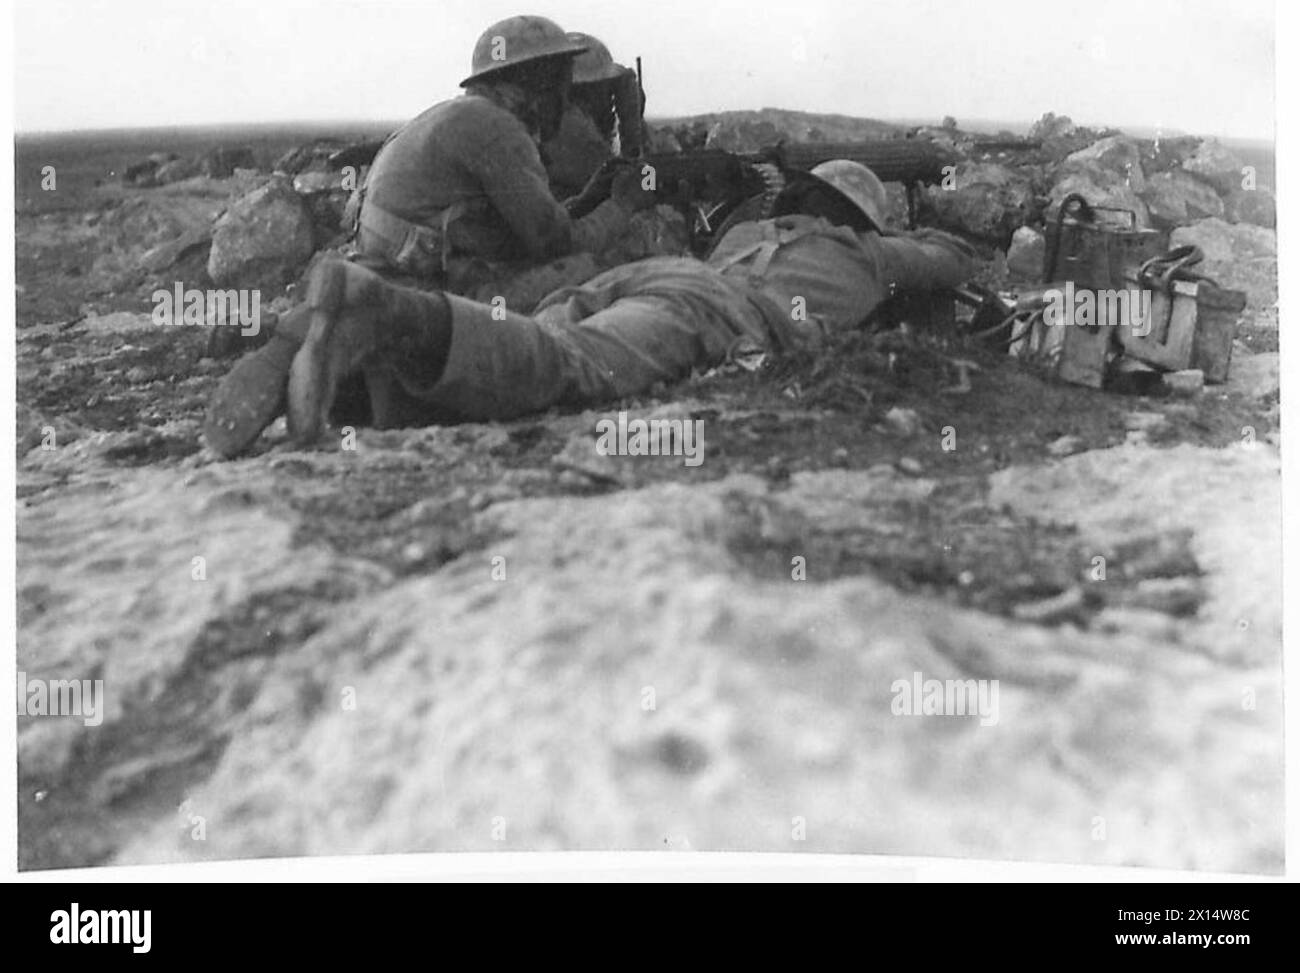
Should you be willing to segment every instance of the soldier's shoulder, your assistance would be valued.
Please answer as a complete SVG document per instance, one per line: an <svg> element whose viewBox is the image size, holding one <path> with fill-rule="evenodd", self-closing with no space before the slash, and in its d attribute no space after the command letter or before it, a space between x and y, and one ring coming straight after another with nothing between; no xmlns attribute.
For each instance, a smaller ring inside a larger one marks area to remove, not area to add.
<svg viewBox="0 0 1300 973"><path fill-rule="evenodd" d="M427 109L408 124L407 128L414 132L427 133L435 130L441 135L457 131L468 134L515 129L524 130L519 122L507 111L486 98L478 95L466 94L436 104Z"/></svg>
<svg viewBox="0 0 1300 973"><path fill-rule="evenodd" d="M477 94L467 93L445 103L448 117L467 124L492 126L524 131L522 123L509 111L488 98Z"/></svg>

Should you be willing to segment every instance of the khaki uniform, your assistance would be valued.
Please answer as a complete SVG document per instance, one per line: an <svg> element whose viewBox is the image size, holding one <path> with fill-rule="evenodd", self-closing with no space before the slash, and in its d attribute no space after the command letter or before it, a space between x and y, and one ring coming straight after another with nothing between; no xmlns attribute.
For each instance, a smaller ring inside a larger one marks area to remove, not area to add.
<svg viewBox="0 0 1300 973"><path fill-rule="evenodd" d="M615 155L609 138L602 134L590 116L578 106L570 105L564 113L557 134L542 146L542 153L550 185L557 198L564 199L578 195L600 166Z"/></svg>
<svg viewBox="0 0 1300 973"><path fill-rule="evenodd" d="M552 196L536 145L520 120L484 93L474 91L432 107L404 127L383 147L370 169L362 202L357 243L364 261L450 292L487 300L503 295L512 310L527 311L549 290L586 279L597 269L590 259L561 258L578 252L595 253L606 249L628 225L630 213L611 199L580 220L571 220L563 206Z"/></svg>
<svg viewBox="0 0 1300 973"><path fill-rule="evenodd" d="M544 299L532 317L512 313L495 320L491 308L452 296L452 336L446 366L433 383L413 368L399 369L397 377L405 393L432 410L431 415L482 421L509 419L557 405L592 405L644 392L658 382L681 380L697 370L722 364L737 348L784 348L819 343L828 334L854 327L896 289L924 290L961 284L973 273L972 254L963 244L948 236L898 238L856 233L809 216L793 216L738 225L724 238L706 264L687 258L653 258L604 272L581 286L563 289Z"/></svg>

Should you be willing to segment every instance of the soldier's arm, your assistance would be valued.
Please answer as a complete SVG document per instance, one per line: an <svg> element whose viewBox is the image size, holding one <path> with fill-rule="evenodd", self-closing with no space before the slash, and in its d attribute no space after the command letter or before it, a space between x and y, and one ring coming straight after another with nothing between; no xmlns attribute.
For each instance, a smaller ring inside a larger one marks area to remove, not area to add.
<svg viewBox="0 0 1300 973"><path fill-rule="evenodd" d="M535 149L526 139L498 139L484 147L477 160L477 172L483 190L493 206L509 226L529 257L540 260L569 253L569 220L566 212L551 194L544 169Z"/></svg>
<svg viewBox="0 0 1300 973"><path fill-rule="evenodd" d="M626 225L630 210L614 200L608 200L580 220L570 220L566 210L551 194L539 156L529 142L520 147L499 141L495 147L485 152L480 167L480 177L484 191L515 234L531 258L544 260L578 251L596 252L606 248Z"/></svg>
<svg viewBox="0 0 1300 973"><path fill-rule="evenodd" d="M906 235L875 237L874 241L882 253L884 270L888 281L901 290L930 290L957 286L969 280L975 270L974 251L967 243L952 235L936 230L920 230Z"/></svg>

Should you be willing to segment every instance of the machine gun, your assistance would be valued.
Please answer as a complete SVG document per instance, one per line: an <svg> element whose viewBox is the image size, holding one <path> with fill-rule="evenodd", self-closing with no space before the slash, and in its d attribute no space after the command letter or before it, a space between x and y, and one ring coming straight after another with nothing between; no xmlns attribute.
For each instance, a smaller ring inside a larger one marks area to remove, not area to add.
<svg viewBox="0 0 1300 973"><path fill-rule="evenodd" d="M901 182L907 189L910 225L915 225L921 186L940 182L957 158L944 148L926 140L901 138L837 143L781 143L755 153L732 153L717 148L674 153L658 153L631 160L648 179L660 202L681 210L692 227L692 246L698 253L706 250L718 236L718 232L732 217L764 218L772 202L791 177L832 159L847 159L869 167L883 182ZM614 164L626 164L627 160L614 160Z"/></svg>

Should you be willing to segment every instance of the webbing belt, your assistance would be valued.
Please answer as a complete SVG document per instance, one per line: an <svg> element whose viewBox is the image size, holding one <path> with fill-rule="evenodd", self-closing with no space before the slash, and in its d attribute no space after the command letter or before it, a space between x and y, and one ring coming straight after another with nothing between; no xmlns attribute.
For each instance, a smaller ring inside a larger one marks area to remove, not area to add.
<svg viewBox="0 0 1300 973"><path fill-rule="evenodd" d="M360 226L383 243L386 252L382 255L401 271L425 275L436 269L446 274L450 248L447 244L448 232L451 222L465 211L466 205L458 202L443 210L437 227L411 222L366 199L360 217Z"/></svg>

